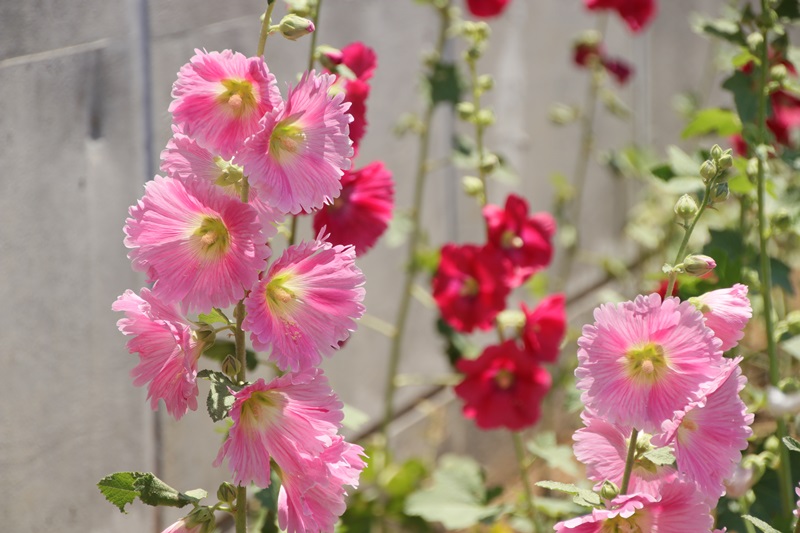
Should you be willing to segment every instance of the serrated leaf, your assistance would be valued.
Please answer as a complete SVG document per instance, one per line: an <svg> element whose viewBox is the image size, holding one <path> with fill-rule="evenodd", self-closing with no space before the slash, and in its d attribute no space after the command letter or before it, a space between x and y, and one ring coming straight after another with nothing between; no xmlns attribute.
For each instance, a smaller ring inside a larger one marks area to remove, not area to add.
<svg viewBox="0 0 800 533"><path fill-rule="evenodd" d="M486 491L480 466L472 459L445 454L433 476L434 480L431 487L413 493L406 499L405 508L406 514L423 517L425 520L441 522L447 529L461 529L470 527L485 519L498 514L501 509L497 506L486 505Z"/></svg>
<svg viewBox="0 0 800 533"><path fill-rule="evenodd" d="M682 133L682 138L687 138L714 133L724 137L740 133L742 128L738 115L731 111L718 108L709 108L697 112Z"/></svg>
<svg viewBox="0 0 800 533"><path fill-rule="evenodd" d="M743 515L742 518L748 521L757 527L765 533L781 533L780 531L774 528L762 520L753 516L749 515Z"/></svg>
<svg viewBox="0 0 800 533"><path fill-rule="evenodd" d="M143 503L153 506L158 506L183 507L191 503L186 499L181 497L181 494L175 489L168 485L151 473L147 473L134 480L134 486L139 493L139 498Z"/></svg>
<svg viewBox="0 0 800 533"><path fill-rule="evenodd" d="M669 447L663 447L650 450L642 455L642 456L657 466L663 466L673 464L675 461L675 457Z"/></svg>
<svg viewBox="0 0 800 533"><path fill-rule="evenodd" d="M454 105L461 101L461 82L459 73L457 67L454 63L445 63L439 62L434 65L432 73L427 78L429 86L431 102L435 105L442 103L448 103Z"/></svg>
<svg viewBox="0 0 800 533"><path fill-rule="evenodd" d="M757 114L758 101L754 89L753 76L738 69L721 85L733 94L736 109L742 123L749 123L754 122ZM768 101L768 116L772 114L771 105Z"/></svg>
<svg viewBox="0 0 800 533"><path fill-rule="evenodd" d="M198 378L206 379L210 381L211 385L207 399L207 409L212 421L217 422L227 417L229 411L233 404L235 399L231 390L238 388L225 374L208 370L204 370L197 374Z"/></svg>
<svg viewBox="0 0 800 533"><path fill-rule="evenodd" d="M228 322L223 315L215 309L209 313L205 314L200 314L198 318L200 321L208 324L221 323L227 324Z"/></svg>
<svg viewBox="0 0 800 533"><path fill-rule="evenodd" d="M602 503L599 495L590 490L578 488L576 485L552 481L541 481L536 483L537 486L550 490L568 493L574 496L573 501L577 504L586 507L591 507L598 506Z"/></svg>
<svg viewBox="0 0 800 533"><path fill-rule="evenodd" d="M790 451L800 452L800 442L789 436L783 437L783 442Z"/></svg>
<svg viewBox="0 0 800 533"><path fill-rule="evenodd" d="M125 508L126 505L134 502L139 495L139 491L135 488L135 480L145 474L137 472L118 472L105 477L99 481L97 485L99 489L108 501L119 508L122 513L126 513Z"/></svg>
<svg viewBox="0 0 800 533"><path fill-rule="evenodd" d="M527 447L530 452L536 456L544 460L551 468L555 468L560 470L571 477L577 477L578 473L578 468L573 453L572 447L565 445L558 445L554 432L543 432L536 435L535 440L527 442Z"/></svg>

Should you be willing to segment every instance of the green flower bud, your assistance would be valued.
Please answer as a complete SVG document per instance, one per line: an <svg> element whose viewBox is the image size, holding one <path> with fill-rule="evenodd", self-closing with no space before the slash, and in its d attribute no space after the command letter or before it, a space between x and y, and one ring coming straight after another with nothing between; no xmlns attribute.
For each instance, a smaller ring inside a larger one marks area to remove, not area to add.
<svg viewBox="0 0 800 533"><path fill-rule="evenodd" d="M716 267L716 263L713 258L705 255L693 254L686 257L683 263L683 271L692 276L700 277L709 273Z"/></svg>
<svg viewBox="0 0 800 533"><path fill-rule="evenodd" d="M483 157L480 163L480 170L485 174L490 174L496 169L499 164L499 159L497 155L492 153L486 153Z"/></svg>
<svg viewBox="0 0 800 533"><path fill-rule="evenodd" d="M314 23L310 20L293 14L289 14L284 16L279 25L279 30L284 37L290 40L296 40L315 31Z"/></svg>
<svg viewBox="0 0 800 533"><path fill-rule="evenodd" d="M717 168L714 162L710 160L706 160L701 166L700 171L700 175L706 183L711 180L717 175Z"/></svg>
<svg viewBox="0 0 800 533"><path fill-rule="evenodd" d="M228 354L224 360L222 364L222 372L231 378L235 379L241 369L241 365L237 358L232 355L233 354Z"/></svg>
<svg viewBox="0 0 800 533"><path fill-rule="evenodd" d="M774 435L770 435L764 442L764 448L765 450L773 453L777 453L782 445L781 441Z"/></svg>
<svg viewBox="0 0 800 533"><path fill-rule="evenodd" d="M757 32L752 32L754 33L749 34L746 39L748 46L752 52L757 52L762 45L763 45L764 39L761 33Z"/></svg>
<svg viewBox="0 0 800 533"><path fill-rule="evenodd" d="M494 80L492 76L488 74L483 74L478 77L477 82L477 86L481 92L485 92L491 90L494 85Z"/></svg>
<svg viewBox="0 0 800 533"><path fill-rule="evenodd" d="M477 124L484 126L488 126L494 123L495 121L494 113L488 109L482 109L477 112L475 119Z"/></svg>
<svg viewBox="0 0 800 533"><path fill-rule="evenodd" d="M462 185L464 192L468 195L473 197L477 197L484 193L484 186L482 181L478 177L472 176L465 176L462 180Z"/></svg>
<svg viewBox="0 0 800 533"><path fill-rule="evenodd" d="M733 166L733 158L728 149L718 160L718 165L721 170L727 170Z"/></svg>
<svg viewBox="0 0 800 533"><path fill-rule="evenodd" d="M788 71L785 65L781 64L777 64L770 68L770 77L774 80L780 82L784 81L788 75Z"/></svg>
<svg viewBox="0 0 800 533"><path fill-rule="evenodd" d="M233 502L237 497L237 489L231 483L227 482L223 482L219 487L217 493L217 497L219 501L229 503Z"/></svg>
<svg viewBox="0 0 800 533"><path fill-rule="evenodd" d="M748 160L746 167L746 174L751 178L756 178L758 171L758 159L754 157Z"/></svg>
<svg viewBox="0 0 800 533"><path fill-rule="evenodd" d="M730 193L729 191L729 187L727 183L720 183L715 185L710 194L710 199L712 203L720 203L725 202L728 198Z"/></svg>
<svg viewBox="0 0 800 533"><path fill-rule="evenodd" d="M456 106L456 110L460 119L465 121L469 121L473 119L475 114L475 107L473 103L465 101L466 102L459 102Z"/></svg>
<svg viewBox="0 0 800 533"><path fill-rule="evenodd" d="M788 313L785 320L787 327L789 333L794 336L796 335L800 335L800 311L795 310Z"/></svg>
<svg viewBox="0 0 800 533"><path fill-rule="evenodd" d="M721 147L717 144L714 144L710 150L710 154L712 158L714 161L718 161L723 154L724 153Z"/></svg>
<svg viewBox="0 0 800 533"><path fill-rule="evenodd" d="M612 500L618 496L620 491L619 487L612 482L607 480L605 480L602 485L600 492L601 498L608 500Z"/></svg>
<svg viewBox="0 0 800 533"><path fill-rule="evenodd" d="M683 194L676 203L674 209L675 214L682 220L687 222L693 218L698 212L698 206L693 197L688 194Z"/></svg>

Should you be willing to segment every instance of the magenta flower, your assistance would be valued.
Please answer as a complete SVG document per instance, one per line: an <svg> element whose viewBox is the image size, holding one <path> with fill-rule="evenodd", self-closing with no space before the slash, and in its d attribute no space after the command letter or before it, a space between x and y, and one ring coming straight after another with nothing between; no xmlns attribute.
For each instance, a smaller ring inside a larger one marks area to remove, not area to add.
<svg viewBox="0 0 800 533"><path fill-rule="evenodd" d="M229 160L238 152L246 138L257 131L259 121L264 115L281 106L282 101L273 76L261 57L248 58L239 53L226 50L219 52L206 52L195 49L195 55L180 70L172 91L173 101L169 108L175 123L183 132L196 140L199 144Z"/></svg>
<svg viewBox="0 0 800 533"><path fill-rule="evenodd" d="M713 521L708 504L704 503L703 496L698 490L695 484L678 478L663 483L657 496L639 493L619 496L611 501L608 509L594 509L590 515L579 517L556 524L554 528L557 533L592 533L623 532L674 533L705 532L711 529Z"/></svg>
<svg viewBox="0 0 800 533"><path fill-rule="evenodd" d="M615 10L633 32L637 33L643 30L656 16L658 9L657 0L584 0L585 6L590 10Z"/></svg>
<svg viewBox="0 0 800 533"><path fill-rule="evenodd" d="M748 414L746 406L739 396L747 380L741 373L740 358L733 360L726 359L721 373L705 390L704 396L676 413L674 418L662 424L663 433L654 437L654 443L661 446L672 443L679 471L694 481L713 505L725 491L722 481L732 475L741 458L741 450L748 448L747 440L752 434L751 426L754 415Z"/></svg>
<svg viewBox="0 0 800 533"><path fill-rule="evenodd" d="M610 423L593 415L588 409L580 415L586 427L577 430L573 436L575 457L586 466L586 476L596 483L595 490L599 490L605 480L611 481L619 487L622 483L632 427ZM635 462L632 470L628 489L628 493L642 493L657 497L661 486L664 482L674 478L678 474L674 468L655 464L642 457ZM641 432L637 439L637 451L642 452L652 448L649 436Z"/></svg>
<svg viewBox="0 0 800 533"><path fill-rule="evenodd" d="M730 288L711 291L695 298L690 299L704 315L706 326L714 331L715 336L722 341L722 350L726 351L736 346L744 335L744 328L752 315L752 309L747 295L748 287L741 284L736 284Z"/></svg>
<svg viewBox="0 0 800 533"><path fill-rule="evenodd" d="M198 390L196 382L197 365L203 346L193 334L191 325L174 304L168 305L161 301L146 288L142 288L140 297L129 289L112 304L112 310L124 312L126 316L116 323L122 334L133 336L127 343L128 352L139 354L140 362L131 372L136 387L148 384L148 395L153 411L158 409L159 400L163 399L168 412L178 421L189 409L196 410Z"/></svg>
<svg viewBox="0 0 800 533"><path fill-rule="evenodd" d="M260 130L249 138L237 159L243 166L250 181L264 201L282 212L296 213L317 209L337 197L341 189L340 179L344 170L349 169L351 164L349 157L353 155L348 126L353 117L347 113L350 104L342 102L345 96L341 93L331 96L327 93L335 78L328 74L316 75L313 71L304 75L298 85L290 91L285 106L266 115L259 123Z"/></svg>
<svg viewBox="0 0 800 533"><path fill-rule="evenodd" d="M374 50L361 42L353 42L341 49L342 58L341 62L351 70L357 79L341 79L336 83L341 83L345 92L345 102L350 102L351 106L349 112L353 117L353 121L350 125L349 135L353 143L354 150L356 150L367 129L366 110L366 102L371 88L369 82L377 66L377 57Z"/></svg>
<svg viewBox="0 0 800 533"><path fill-rule="evenodd" d="M318 233L325 229L330 232L329 241L337 245L353 245L357 255L361 255L371 248L385 231L391 219L394 205L394 184L391 172L378 160L359 170L345 172L341 180L342 186L342 193L331 205L325 206L315 214L313 221L314 230Z"/></svg>
<svg viewBox="0 0 800 533"><path fill-rule="evenodd" d="M355 264L355 253L353 247L334 246L324 240L321 235L318 241L291 246L271 267L268 274L255 284L245 302L247 313L242 329L251 332L251 340L256 350L270 350L270 359L281 369L299 371L319 365L323 356L330 356L357 326L355 320L363 315L364 276Z"/></svg>
<svg viewBox="0 0 800 533"><path fill-rule="evenodd" d="M132 249L129 254L135 270L145 272L154 283L153 292L166 302L181 302L184 310L208 310L213 306L225 307L243 298L246 288L252 286L270 253L260 229L260 225L256 211L208 183L183 183L174 179L157 176L147 184L144 197L129 210L131 218L127 219L125 229L125 245Z"/></svg>
<svg viewBox="0 0 800 533"><path fill-rule="evenodd" d="M565 299L564 294L555 294L542 299L532 311L524 303L520 304L525 315L525 324L522 329L521 335L526 349L540 361L555 363L559 355L561 343L566 332L566 322Z"/></svg>
<svg viewBox="0 0 800 533"><path fill-rule="evenodd" d="M662 302L658 293L647 296L639 296L632 302L602 305L594 311L595 324L584 326L578 353L579 366L575 372L578 388L583 391L582 399L585 405L608 422L628 425L651 434L660 431L662 421L672 418L674 413L702 396L702 385L712 380L719 374L721 362L720 342L704 324L702 314L688 302L681 303L677 298L668 297Z"/></svg>
<svg viewBox="0 0 800 533"><path fill-rule="evenodd" d="M331 445L325 448L317 460L307 460L302 471L292 472L285 470L280 471L281 484L278 501L278 523L281 529L289 533L303 533L307 531L319 531L332 532L339 516L343 514L346 508L345 499L347 495L346 486L357 487L361 471L365 468L362 447L345 442L342 437L336 437Z"/></svg>

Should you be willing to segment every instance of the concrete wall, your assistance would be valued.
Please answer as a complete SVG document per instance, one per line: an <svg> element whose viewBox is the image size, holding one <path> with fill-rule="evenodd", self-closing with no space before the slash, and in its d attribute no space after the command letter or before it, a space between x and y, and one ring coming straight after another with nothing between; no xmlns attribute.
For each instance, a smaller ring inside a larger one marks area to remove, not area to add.
<svg viewBox="0 0 800 533"><path fill-rule="evenodd" d="M131 271L121 237L128 206L140 197L169 135L168 95L177 70L197 48L255 51L263 0L153 0L0 0L0 297L6 313L0 324L0 362L5 373L0 395L0 530L11 533L70 532L149 532L182 513L170 510L161 517L138 503L127 517L103 501L94 484L105 474L119 470L159 470L164 479L183 490L203 486L212 492L226 472L210 468L221 438L201 411L178 424L149 410L143 390L132 388L128 374L137 359L126 352L109 305L127 288L138 289L144 281ZM516 189L527 196L535 209L548 209L551 200L550 173L573 171L578 128L553 128L546 119L551 102L582 103L587 77L571 66L569 45L576 32L594 25L595 18L584 13L580 1L514 1L504 18L495 22L491 50L480 66L498 76L497 89L487 98L499 115L487 143L507 156L522 178ZM420 110L418 67L422 51L430 48L436 22L412 0L330 0L324 3L319 40L340 47L357 38L376 48L380 62L368 105L370 126L357 165L381 158L396 175L398 206L408 206L417 144L413 138L396 139L390 131L400 113ZM673 0L661 4L661 17L647 34L633 38L612 17L608 50L633 60L638 71L633 83L620 93L640 118L626 123L600 112L601 149L634 141L674 142L681 127L669 104L674 92L696 87L707 58L706 43L689 32L685 14L696 2ZM388 349L387 339L363 327L325 368L344 401L378 417ZM474 203L457 195L459 175L447 167L430 174L424 215L434 240L481 240L481 221ZM620 231L628 201L624 186L593 164L588 185L589 204L582 220L590 250L604 253L624 246ZM359 261L367 276L368 313L393 321L406 251L382 244ZM401 370L433 376L446 371L432 327L433 313L415 303ZM269 64L284 88L306 60L308 40L292 43L275 36L266 47ZM453 415L446 447L503 452L502 435L481 436ZM453 121L444 108L436 116L433 159L446 157ZM600 275L595 268L579 268L570 289L588 285ZM406 405L425 390L401 389L398 405ZM501 202L509 186L492 185L491 201ZM312 235L306 222L302 224L303 236Z"/></svg>

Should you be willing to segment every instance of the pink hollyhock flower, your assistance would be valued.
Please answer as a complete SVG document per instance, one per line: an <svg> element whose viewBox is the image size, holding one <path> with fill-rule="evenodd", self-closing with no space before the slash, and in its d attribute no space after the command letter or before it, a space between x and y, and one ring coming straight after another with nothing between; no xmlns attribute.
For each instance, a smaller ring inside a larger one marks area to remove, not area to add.
<svg viewBox="0 0 800 533"><path fill-rule="evenodd" d="M668 297L662 302L658 294L639 296L632 302L601 305L594 313L595 323L584 327L582 336L579 340L578 367L575 372L578 388L583 391L582 399L585 405L598 415L613 423L628 425L651 434L658 432L663 421L672 418L674 413L702 396L702 385L712 380L719 374L721 362L720 342L704 324L702 314L688 302L681 303L677 298Z"/></svg>
<svg viewBox="0 0 800 533"><path fill-rule="evenodd" d="M350 157L353 153L348 133L348 125L353 119L347 112L349 105L342 94L327 95L335 77L325 74L318 76L313 71L305 74L297 86L290 90L285 106L266 114L259 123L260 130L249 138L237 159L243 166L250 182L264 201L282 212L296 213L317 209L339 195L343 171L350 168Z"/></svg>
<svg viewBox="0 0 800 533"><path fill-rule="evenodd" d="M140 297L129 289L112 304L112 310L123 312L127 315L116 323L122 333L133 337L127 342L128 352L139 354L140 362L131 372L136 387L148 383L148 395L153 411L158 409L159 400L163 399L168 412L178 421L189 409L196 410L198 390L196 382L197 363L204 346L193 334L192 326L175 305L166 304L153 295L149 289L143 287Z"/></svg>
<svg viewBox="0 0 800 533"><path fill-rule="evenodd" d="M553 251L552 238L555 232L556 223L552 216L545 212L528 215L528 205L525 199L511 193L507 199L504 209L491 204L484 207L483 214L487 225L489 246L499 251L509 259L514 267L514 275L511 282L514 286L519 285L532 274L548 265L552 257Z"/></svg>
<svg viewBox="0 0 800 533"><path fill-rule="evenodd" d="M343 416L341 403L331 389L326 378L319 368L299 373L290 373L275 379L268 383L262 378L234 393L234 402L230 411L233 424L214 462L214 466L219 466L226 457L235 484L243 486L253 483L262 488L270 485L270 459L274 460L281 470L296 473L305 471L314 472L315 464L330 446L339 446L337 433Z"/></svg>
<svg viewBox="0 0 800 533"><path fill-rule="evenodd" d="M154 180L146 184L145 196L129 210L131 218L127 219L125 229L125 245L132 249L129 255L135 270L147 272L150 279L154 281L153 292L165 302L182 302L184 310L207 310L214 306L225 307L243 298L246 287L252 286L270 253L260 232L260 224L255 210L220 191L208 183L184 183L175 179L156 176Z"/></svg>
<svg viewBox="0 0 800 533"><path fill-rule="evenodd" d="M656 0L584 0L585 6L591 10L599 10L610 9L616 11L619 15L633 32L640 32L656 16L657 10L657 4Z"/></svg>
<svg viewBox="0 0 800 533"><path fill-rule="evenodd" d="M491 249L474 245L461 245L447 244L442 248L440 263L432 281L433 295L445 320L455 329L462 332L471 332L476 328L484 330L490 329L497 314L505 308L505 300L511 289L506 281L509 277L508 265L497 252Z"/></svg>
<svg viewBox="0 0 800 533"><path fill-rule="evenodd" d="M357 487L361 471L365 468L362 447L345 442L342 437L336 437L331 445L322 452L318 460L306 462L302 471L294 472L284 470L280 471L281 485L278 500L278 521L280 528L288 533L303 533L307 531L333 531L338 517L342 515L346 508L345 499L347 495L346 486Z"/></svg>
<svg viewBox="0 0 800 533"><path fill-rule="evenodd" d="M521 306L526 320L521 333L526 350L534 354L537 360L552 363L556 362L560 351L560 346L566 332L566 322L565 299L564 294L555 294L542 299L532 311L523 302Z"/></svg>
<svg viewBox="0 0 800 533"><path fill-rule="evenodd" d="M706 326L712 330L717 338L722 341L721 349L725 351L735 347L744 335L744 328L752 315L752 309L747 295L749 287L736 283L733 287L711 291L689 300L703 313Z"/></svg>
<svg viewBox="0 0 800 533"><path fill-rule="evenodd" d="M731 475L741 459L741 450L748 448L747 439L753 434L750 428L754 415L748 414L746 406L739 396L747 380L741 373L739 365L741 358L733 360L727 360L719 376L706 388L704 397L690 404L662 424L662 433L654 437L654 444L661 446L673 444L678 469L695 482L713 505L724 492L723 480Z"/></svg>
<svg viewBox="0 0 800 533"><path fill-rule="evenodd" d="M259 120L266 114L281 106L282 102L274 77L269 71L265 62L259 57L248 58L239 53L228 50L210 53L195 49L195 55L180 70L172 91L173 101L169 108L175 124L204 147L219 154L226 160L231 159L241 147L245 139L257 131Z"/></svg>
<svg viewBox="0 0 800 533"><path fill-rule="evenodd" d="M186 517L184 517L165 529L162 533L203 533L209 529L206 526L207 523L200 522L190 526Z"/></svg>
<svg viewBox="0 0 800 533"><path fill-rule="evenodd" d="M537 365L536 361L516 345L515 341L509 340L499 345L487 347L476 360L460 359L457 364L457 369L465 375L464 380L454 388L455 392L465 403L463 410L464 416L475 420L477 426L483 429L490 429L502 427L512 430L520 430L535 424L539 420L541 401L551 386L551 378L546 370Z"/></svg>
<svg viewBox="0 0 800 533"><path fill-rule="evenodd" d="M385 231L391 219L394 205L394 185L391 172L378 160L359 170L345 172L342 178L342 193L330 206L325 206L315 214L313 222L314 231L320 233L325 227L330 233L329 242L338 245L353 245L357 255L361 255L373 246Z"/></svg>
<svg viewBox="0 0 800 533"><path fill-rule="evenodd" d="M473 16L486 18L498 16L505 10L510 1L511 0L467 0L467 8Z"/></svg>
<svg viewBox="0 0 800 533"><path fill-rule="evenodd" d="M176 130L167 145L166 149L161 152L161 168L169 177L186 182L194 182L198 181L216 184L229 195L241 199L241 184L245 178L241 167L229 161L224 160L199 145L191 138ZM283 219L283 215L261 200L255 191L251 190L248 198L250 206L256 210L261 223L262 239L267 240L277 234L277 226Z"/></svg>
<svg viewBox="0 0 800 533"><path fill-rule="evenodd" d="M271 266L269 273L254 285L245 303L247 314L243 323L243 329L251 332L251 340L256 350L271 350L270 359L282 370L302 370L319 365L323 356L330 356L356 327L355 320L361 317L364 311L362 303L365 294L363 273L355 265L355 252L352 246L335 246L325 241L321 234L317 241L292 246Z"/></svg>
<svg viewBox="0 0 800 533"><path fill-rule="evenodd" d="M586 466L586 476L591 480L596 482L595 490L599 490L606 479L620 487L623 479L632 427L610 423L586 410L580 415L586 427L577 430L573 436L575 457ZM677 473L673 467L656 465L642 456L634 462L628 489L628 493L642 493L657 497L661 486L664 482L675 477ZM650 445L650 436L641 432L637 439L637 452L643 453L654 447Z"/></svg>
<svg viewBox="0 0 800 533"><path fill-rule="evenodd" d="M557 533L603 533L612 532L689 533L709 531L714 523L708 505L704 503L702 495L694 484L678 477L661 485L659 496L638 493L619 496L612 501L608 509L594 509L591 514L558 523L553 527Z"/></svg>

